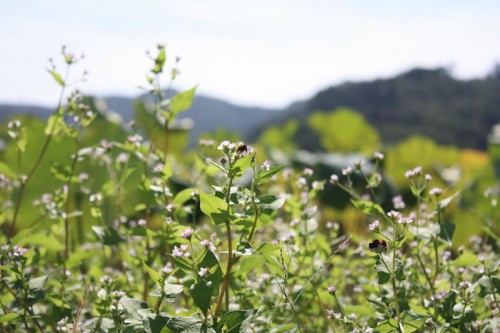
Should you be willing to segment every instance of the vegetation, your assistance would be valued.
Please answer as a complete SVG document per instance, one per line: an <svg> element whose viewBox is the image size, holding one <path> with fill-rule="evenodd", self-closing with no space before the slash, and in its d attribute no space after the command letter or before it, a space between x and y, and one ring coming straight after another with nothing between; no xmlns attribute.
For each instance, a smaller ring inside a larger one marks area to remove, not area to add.
<svg viewBox="0 0 500 333"><path fill-rule="evenodd" d="M8 142L0 157L0 223L4 234L0 235L0 331L5 332L313 332L489 332L499 329L500 283L498 250L499 188L490 157L487 153L440 146L428 138L414 137L393 146L381 147L376 130L360 115L346 109L311 116L309 124L330 154L299 153L293 139L299 132L299 122L289 121L281 127L269 127L253 145L245 144L228 132L216 132L217 140L205 135L194 150L187 150L189 126L178 121L179 115L191 107L196 88L170 95L166 90L178 74L177 63L169 70L165 48L160 44L152 57L145 88L152 98L136 103L135 120L129 127L115 121L98 102L71 89L69 72L80 61L63 48L64 73L54 65L48 71L61 88L60 103L47 122L31 117L11 117L0 130ZM332 134L325 130L331 124L340 130Z"/></svg>

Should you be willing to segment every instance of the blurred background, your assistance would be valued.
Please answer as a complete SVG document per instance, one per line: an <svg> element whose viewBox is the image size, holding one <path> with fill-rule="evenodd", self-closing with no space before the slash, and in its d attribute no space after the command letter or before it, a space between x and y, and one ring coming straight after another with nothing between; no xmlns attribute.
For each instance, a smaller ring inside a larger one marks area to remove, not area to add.
<svg viewBox="0 0 500 333"><path fill-rule="evenodd" d="M54 111L60 91L47 71L51 57L57 66L62 44L77 56L85 55L75 70L75 86L94 99L94 108L104 115L112 114L121 119L123 132L107 131L107 135L124 135L128 123L134 119L143 125L145 93L139 86L145 85L149 62L146 51L156 52L156 43L166 44L168 66L177 66L181 74L173 82L172 93L196 86L197 92L192 108L180 115L179 120L186 119L175 149L179 154L194 147L200 138L243 140L261 148L262 157L275 163L314 168L316 177L325 179L361 158L368 158L377 150L387 155L382 169L387 180L384 202L390 208L392 196L402 195L411 208L412 201L405 172L420 164L449 195L463 188L462 198L450 211L449 219L457 223L457 244L466 244L468 235L482 230L484 225L480 211L490 205L491 193L496 192L500 168L500 129L494 127L500 120L500 4L495 1L401 1L391 0L369 1L230 1L226 0L204 1L90 1L69 3L61 0L4 2L0 14L0 74L0 132L6 133L6 121L22 114L45 119ZM349 208L347 199L332 201L339 193L325 192L323 219L339 221L348 229L363 233L358 214ZM9 148L5 139L0 158L10 164ZM89 71L86 82L78 82L79 73ZM91 142L98 142L103 133L95 130Z"/></svg>

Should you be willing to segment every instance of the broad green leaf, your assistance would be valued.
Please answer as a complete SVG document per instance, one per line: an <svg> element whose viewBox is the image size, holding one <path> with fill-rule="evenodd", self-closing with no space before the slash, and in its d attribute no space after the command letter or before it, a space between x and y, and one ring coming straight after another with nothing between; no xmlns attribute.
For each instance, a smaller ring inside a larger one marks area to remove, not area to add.
<svg viewBox="0 0 500 333"><path fill-rule="evenodd" d="M247 331L247 327L251 324L255 317L258 313L258 310L237 310L233 311L229 311L222 317L220 322L218 326L218 331L222 331L223 326L227 327L225 332L232 333L242 333Z"/></svg>
<svg viewBox="0 0 500 333"><path fill-rule="evenodd" d="M42 246L49 250L54 251L60 251L64 249L63 244L52 234L48 235L43 233L35 233L22 238L17 245L23 246L27 245L31 246L36 245Z"/></svg>
<svg viewBox="0 0 500 333"><path fill-rule="evenodd" d="M193 198L192 195L193 192L198 190L195 188L187 188L183 190L176 194L172 201L172 204L178 205L182 205Z"/></svg>
<svg viewBox="0 0 500 333"><path fill-rule="evenodd" d="M285 201L285 197L283 196L279 196L268 194L259 197L259 206L265 211L272 212L279 209L284 205Z"/></svg>
<svg viewBox="0 0 500 333"><path fill-rule="evenodd" d="M467 251L462 254L455 260L452 263L453 266L458 267L467 267L474 266L478 264L478 256L473 253Z"/></svg>
<svg viewBox="0 0 500 333"><path fill-rule="evenodd" d="M127 312L128 316L136 320L141 321L143 320L143 315L140 314L139 310L146 309L148 308L148 305L142 301L136 299L124 297L119 300L119 302Z"/></svg>
<svg viewBox="0 0 500 333"><path fill-rule="evenodd" d="M207 283L207 281L202 281L191 286L189 290L192 297L195 303L205 316L207 313L210 306L211 300L212 295L214 291L214 287L213 283Z"/></svg>
<svg viewBox="0 0 500 333"><path fill-rule="evenodd" d="M274 175L281 171L284 167L285 166L273 166L267 171L262 171L258 173L255 179L255 183L258 185L265 183L270 180L271 180Z"/></svg>
<svg viewBox="0 0 500 333"><path fill-rule="evenodd" d="M57 112L49 117L44 133L47 135L56 135L65 131L66 124L65 124L63 119L62 116L58 110ZM59 109L62 110L62 108Z"/></svg>
<svg viewBox="0 0 500 333"><path fill-rule="evenodd" d="M95 234L101 243L105 245L116 245L122 242L124 242L124 240L118 233L115 229L107 227L92 226L92 229Z"/></svg>
<svg viewBox="0 0 500 333"><path fill-rule="evenodd" d="M239 177L243 176L244 172L251 166L252 161L254 158L254 154L250 154L241 158L240 158L233 163L229 171L229 177L239 178Z"/></svg>
<svg viewBox="0 0 500 333"><path fill-rule="evenodd" d="M189 109L191 107L195 93L196 89L196 87L194 87L188 90L177 94L173 97L172 98L170 102L170 110L175 114L182 112Z"/></svg>
<svg viewBox="0 0 500 333"><path fill-rule="evenodd" d="M228 206L227 202L222 199L210 194L206 194L206 193L200 190L199 192L200 196L200 207L203 213L211 218L215 225L216 225L228 222L229 218L228 210Z"/></svg>
<svg viewBox="0 0 500 333"><path fill-rule="evenodd" d="M148 274L153 280L156 284L160 286L161 282L161 274L156 271L149 266L143 261L143 263L142 261L143 267Z"/></svg>
<svg viewBox="0 0 500 333"><path fill-rule="evenodd" d="M456 225L452 223L441 223L440 225L439 223L440 229L439 237L444 240L448 242L451 242L456 228Z"/></svg>
<svg viewBox="0 0 500 333"><path fill-rule="evenodd" d="M174 303L176 295L182 293L183 289L183 285L177 284L164 283L163 289L166 301L170 303Z"/></svg>
<svg viewBox="0 0 500 333"><path fill-rule="evenodd" d="M364 306L360 305L346 305L343 310L347 313L353 313L365 316L371 317L375 317L375 310L371 307Z"/></svg>
<svg viewBox="0 0 500 333"><path fill-rule="evenodd" d="M8 165L2 162L0 162L0 174L3 174L8 177L12 179L16 179L17 178L17 174L13 170L12 171Z"/></svg>
<svg viewBox="0 0 500 333"><path fill-rule="evenodd" d="M0 323L4 323L12 321L17 319L20 318L21 315L18 313L10 313L0 316Z"/></svg>
<svg viewBox="0 0 500 333"><path fill-rule="evenodd" d="M240 262L240 266L238 270L238 274L243 274L255 269L263 264L262 258L258 256L253 255L251 256L246 256L242 258Z"/></svg>
<svg viewBox="0 0 500 333"><path fill-rule="evenodd" d="M216 331L211 327L203 323L200 318L192 316L190 317L173 317L168 321L166 326L170 329L172 333L201 333L199 332L208 333L216 333Z"/></svg>

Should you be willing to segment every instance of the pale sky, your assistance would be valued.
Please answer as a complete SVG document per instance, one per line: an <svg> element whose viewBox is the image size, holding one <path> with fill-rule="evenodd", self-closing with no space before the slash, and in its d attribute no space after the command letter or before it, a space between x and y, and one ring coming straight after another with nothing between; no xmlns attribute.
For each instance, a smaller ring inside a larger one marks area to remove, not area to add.
<svg viewBox="0 0 500 333"><path fill-rule="evenodd" d="M49 57L57 59L62 44L76 54L85 54L85 59L74 69L74 73L89 70L88 81L77 85L85 94L138 96L142 91L136 87L145 83L144 75L150 66L145 50L154 51L157 43L166 44L170 68L176 55L181 57L180 67L181 73L174 86L178 89L187 89L198 84L198 93L245 105L282 108L295 101L310 97L320 90L347 80L354 81L388 77L418 66L429 68L443 66L450 69L454 77L466 79L484 77L500 59L500 0L343 0L244 0L87 0L83 1L45 0L2 0L0 7L0 102L51 105L57 102L59 89L46 71Z"/></svg>

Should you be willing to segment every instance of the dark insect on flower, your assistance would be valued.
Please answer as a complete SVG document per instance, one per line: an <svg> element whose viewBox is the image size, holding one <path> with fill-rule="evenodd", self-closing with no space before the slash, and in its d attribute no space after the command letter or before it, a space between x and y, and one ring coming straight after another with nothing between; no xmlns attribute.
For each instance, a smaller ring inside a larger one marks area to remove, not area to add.
<svg viewBox="0 0 500 333"><path fill-rule="evenodd" d="M369 246L370 250L375 251L385 251L387 248L387 243L385 240L377 239L369 243Z"/></svg>
<svg viewBox="0 0 500 333"><path fill-rule="evenodd" d="M239 154L244 154L248 152L248 147L244 144L240 144L237 148L236 152Z"/></svg>

